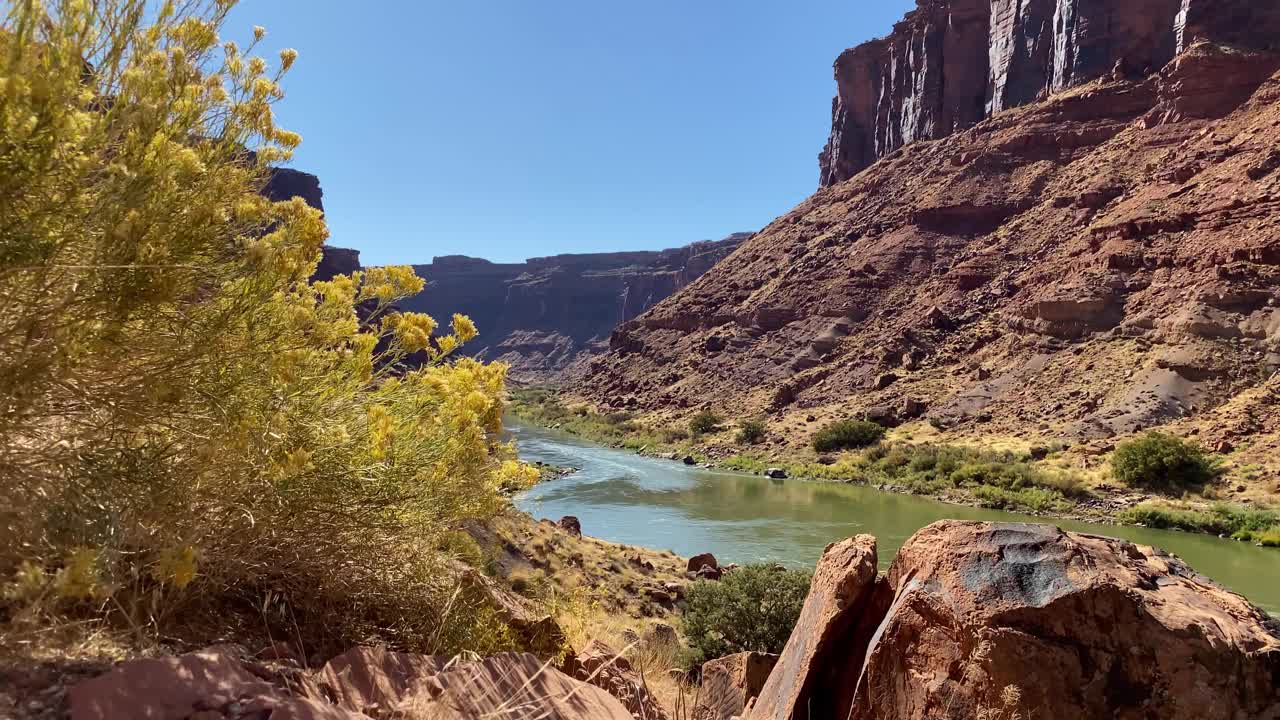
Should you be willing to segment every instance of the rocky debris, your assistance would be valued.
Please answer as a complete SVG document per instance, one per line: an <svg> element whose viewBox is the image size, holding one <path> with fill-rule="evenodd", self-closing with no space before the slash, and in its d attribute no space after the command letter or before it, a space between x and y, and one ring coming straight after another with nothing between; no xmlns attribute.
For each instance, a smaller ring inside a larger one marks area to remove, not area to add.
<svg viewBox="0 0 1280 720"><path fill-rule="evenodd" d="M422 294L402 302L405 309L447 318L456 311L472 317L481 334L467 350L486 360L498 360L511 364L513 376L523 379L545 379L602 350L614 329L687 285L734 249L751 233L738 233L718 241L703 241L670 250L587 254L532 258L523 263L501 264L464 256L436 257L431 264L414 266L415 271L428 282Z"/></svg>
<svg viewBox="0 0 1280 720"><path fill-rule="evenodd" d="M643 572L651 572L655 570L655 567L651 561L647 560L640 554L636 554L628 557L628 563Z"/></svg>
<svg viewBox="0 0 1280 720"><path fill-rule="evenodd" d="M693 715L694 720L727 720L741 716L744 710L758 696L778 658L775 654L745 652L731 655L704 663L701 670L701 685Z"/></svg>
<svg viewBox="0 0 1280 720"><path fill-rule="evenodd" d="M464 587L478 593L496 612L498 617L510 627L523 647L541 655L552 656L558 653L566 642L564 633L554 618L534 607L529 601L505 588L469 566L459 564L455 569Z"/></svg>
<svg viewBox="0 0 1280 720"><path fill-rule="evenodd" d="M648 626L641 640L648 646L666 646L678 644L678 636L674 627L666 623L658 622Z"/></svg>
<svg viewBox="0 0 1280 720"><path fill-rule="evenodd" d="M704 568L718 569L719 565L714 555L710 553L703 553L691 557L687 562L687 571L696 573Z"/></svg>
<svg viewBox="0 0 1280 720"><path fill-rule="evenodd" d="M577 675L579 679L605 690L612 696L618 699L634 717L656 720L665 720L666 714L649 691L639 674L634 670L627 659L604 643L596 640L576 656Z"/></svg>
<svg viewBox="0 0 1280 720"><path fill-rule="evenodd" d="M603 689L569 677L529 654L507 653L476 660L440 658L391 652L375 648L355 648L330 661L317 676L284 677L246 657L242 650L231 646L218 646L180 656L129 660L105 673L74 685L67 695L71 720L120 720L127 717L154 720L372 720L476 720L493 717L528 718L558 718L562 720L631 720L622 702Z"/></svg>
<svg viewBox="0 0 1280 720"><path fill-rule="evenodd" d="M560 528L577 537L581 537L582 533L580 521L576 516L565 516L560 519L558 525Z"/></svg>
<svg viewBox="0 0 1280 720"><path fill-rule="evenodd" d="M693 573L694 579L699 579L716 581L722 577L724 570L718 567L704 566Z"/></svg>
<svg viewBox="0 0 1280 720"><path fill-rule="evenodd" d="M645 596L663 608L670 609L674 607L676 598L664 589L651 587L644 590Z"/></svg>
<svg viewBox="0 0 1280 720"><path fill-rule="evenodd" d="M917 532L898 552L886 578L874 581L874 539L865 536L833 546L821 559L801 619L748 718L842 717L850 720L979 717L1008 712L1049 720L1088 717L1234 718L1280 716L1280 688L1274 680L1280 661L1280 624L1242 598L1206 580L1177 559L1152 548L1115 539L1066 532L1044 525L942 521Z"/></svg>
<svg viewBox="0 0 1280 720"><path fill-rule="evenodd" d="M786 479L788 476L784 469L775 467L765 470L764 476L773 479Z"/></svg>

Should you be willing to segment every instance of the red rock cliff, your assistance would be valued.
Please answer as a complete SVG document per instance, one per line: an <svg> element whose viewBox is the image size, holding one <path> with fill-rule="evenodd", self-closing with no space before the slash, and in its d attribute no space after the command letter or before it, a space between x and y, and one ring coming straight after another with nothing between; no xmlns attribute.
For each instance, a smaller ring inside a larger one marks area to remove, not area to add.
<svg viewBox="0 0 1280 720"><path fill-rule="evenodd" d="M903 422L921 415L949 432L1046 438L1102 439L1156 426L1199 436L1209 447L1249 444L1232 457L1240 462L1263 462L1280 448L1280 75L1280 56L1202 41L1147 77L1101 79L1001 113L939 140L921 140L892 153L846 182L827 187L766 227L696 282L614 332L610 354L596 359L577 392L597 405L636 408L666 422L705 404L734 418L769 412L772 434L799 446L823 423L843 416L896 413ZM1256 481L1280 489L1280 475Z"/></svg>
<svg viewBox="0 0 1280 720"><path fill-rule="evenodd" d="M532 258L523 263L500 264L464 256L437 257L431 264L414 268L429 283L423 293L402 303L405 310L426 312L443 321L456 312L470 315L480 330L480 337L469 348L482 359L508 361L516 378L546 380L584 355L600 349L616 326L634 318L698 278L751 235L741 232L719 241L698 242L681 248L653 251L562 255Z"/></svg>
<svg viewBox="0 0 1280 720"><path fill-rule="evenodd" d="M1280 3L1275 0L919 0L919 7L896 26L890 35L845 51L834 64L838 91L833 103L833 128L828 142L820 157L820 185L827 186L846 180L880 158L913 141L940 138L969 127L999 111L1034 102L1056 92L1113 74L1135 76L1151 74L1199 39L1263 49L1280 42Z"/></svg>

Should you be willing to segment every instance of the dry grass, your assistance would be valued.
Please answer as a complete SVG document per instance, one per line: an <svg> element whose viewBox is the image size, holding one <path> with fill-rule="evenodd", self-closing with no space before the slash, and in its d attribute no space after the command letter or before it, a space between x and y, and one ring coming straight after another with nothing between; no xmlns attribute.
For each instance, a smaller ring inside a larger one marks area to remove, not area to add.
<svg viewBox="0 0 1280 720"><path fill-rule="evenodd" d="M686 679L681 667L681 656L684 650L680 642L670 643L652 642L646 633L653 623L607 612L597 608L579 604L566 609L558 618L572 646L576 648L585 648L593 641L600 641L627 659L658 703L671 718L681 718L680 707L692 704L689 699L697 691Z"/></svg>

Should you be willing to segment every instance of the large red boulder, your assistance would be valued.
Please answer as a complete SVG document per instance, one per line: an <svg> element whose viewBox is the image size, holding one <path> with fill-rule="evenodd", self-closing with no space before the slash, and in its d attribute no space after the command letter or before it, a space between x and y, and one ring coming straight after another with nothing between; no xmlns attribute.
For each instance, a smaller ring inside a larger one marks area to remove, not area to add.
<svg viewBox="0 0 1280 720"><path fill-rule="evenodd" d="M758 697L751 717L774 718L844 717L833 712L839 707L848 707L856 675L849 677L859 667L872 630L883 615L883 600L887 595L882 582L877 582L877 554L875 537L860 535L829 546L818 564L800 617L774 668Z"/></svg>
<svg viewBox="0 0 1280 720"><path fill-rule="evenodd" d="M718 570L719 566L717 560L713 554L709 553L702 553L689 558L686 571L696 573L706 568L713 570Z"/></svg>
<svg viewBox="0 0 1280 720"><path fill-rule="evenodd" d="M248 657L239 649L228 645L172 657L139 659L123 662L111 671L74 685L68 694L70 720L389 720L479 720L486 718L517 720L633 720L623 703L604 690L568 676L529 654L508 653L477 660L458 658L446 663L442 658L391 652L376 648L355 648L332 660L318 675L318 682L285 680Z"/></svg>
<svg viewBox="0 0 1280 720"><path fill-rule="evenodd" d="M309 692L306 682L285 686L266 668L247 658L242 650L233 646L218 646L178 656L136 659L124 662L103 674L76 684L68 692L69 719L75 720L183 720L194 717L211 720L225 718L270 717L276 720L367 720L366 716L331 704L318 698L299 696L298 691Z"/></svg>
<svg viewBox="0 0 1280 720"><path fill-rule="evenodd" d="M937 718L1024 717L1048 720L1091 718L1190 720L1280 718L1280 624L1244 599L1204 579L1179 560L1156 549L1110 538L1065 532L1052 526L943 521L921 530L901 548L883 585L868 580L867 560L874 569L874 540L865 536L836 545L821 559L800 622L748 718L843 718L847 720L923 720Z"/></svg>
<svg viewBox="0 0 1280 720"><path fill-rule="evenodd" d="M1197 720L1280 717L1280 634L1274 620L1239 596L1208 581L1179 560L1155 549L1116 539L1064 532L1052 526L946 521L922 529L902 547L888 575L895 590L893 605L868 651L855 702L853 718L911 720L948 716L973 717L1013 705L1023 716L1046 720L1089 718Z"/></svg>

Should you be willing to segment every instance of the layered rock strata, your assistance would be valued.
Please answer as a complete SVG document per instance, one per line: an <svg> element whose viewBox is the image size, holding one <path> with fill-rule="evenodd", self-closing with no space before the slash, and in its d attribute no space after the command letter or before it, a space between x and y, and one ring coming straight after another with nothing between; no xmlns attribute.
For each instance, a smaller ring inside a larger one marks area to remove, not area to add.
<svg viewBox="0 0 1280 720"><path fill-rule="evenodd" d="M918 6L887 36L845 51L834 64L837 86L830 139L819 160L823 187L841 182L911 141L937 139L969 127L999 111L1036 102L1053 93L1105 77L1144 76L1153 73L1194 42L1205 40L1255 49L1276 48L1280 34L1280 4L1272 0L919 0Z"/></svg>

